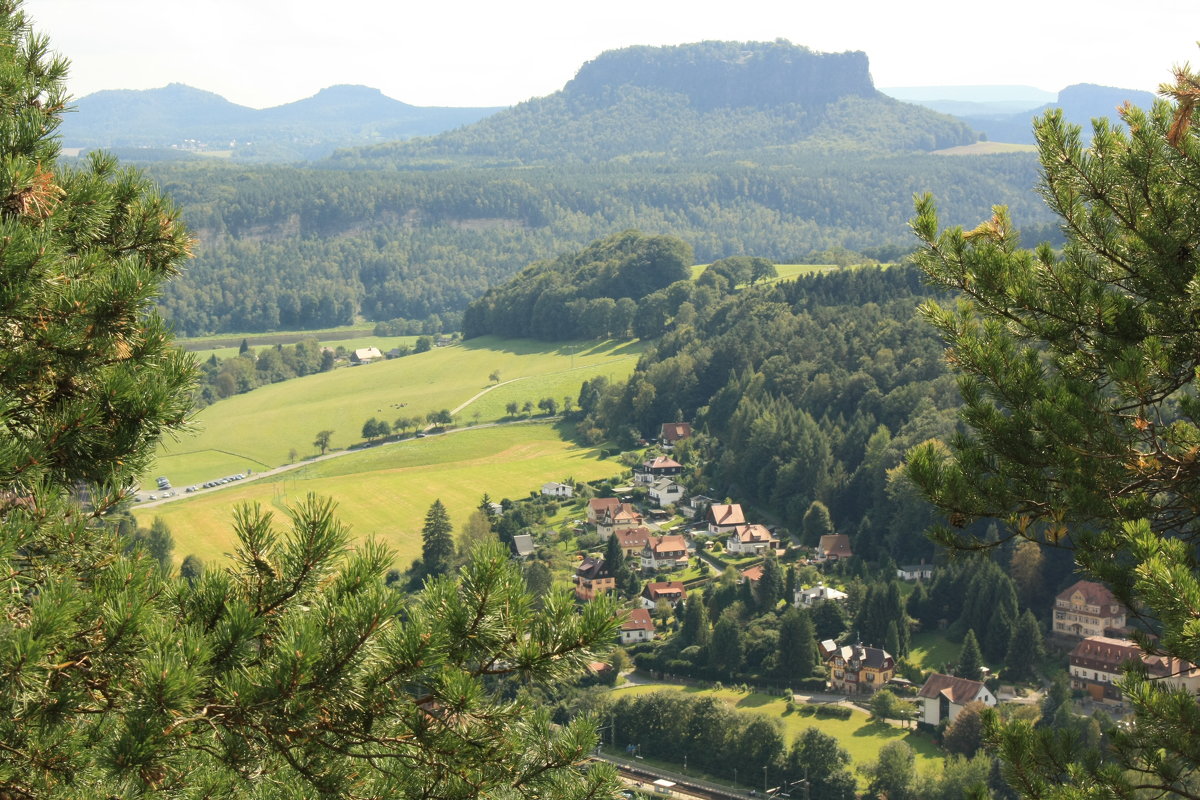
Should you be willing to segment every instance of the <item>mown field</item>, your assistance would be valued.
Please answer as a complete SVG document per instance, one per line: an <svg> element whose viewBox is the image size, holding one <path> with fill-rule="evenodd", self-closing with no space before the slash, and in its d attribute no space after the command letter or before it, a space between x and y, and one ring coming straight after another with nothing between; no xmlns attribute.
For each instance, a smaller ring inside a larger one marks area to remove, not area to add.
<svg viewBox="0 0 1200 800"><path fill-rule="evenodd" d="M196 435L164 442L154 466L142 478L143 487L154 487L153 478L163 474L178 488L250 469L257 471L315 454L313 442L318 431L332 430L331 446L338 450L362 443L362 424L373 416L393 423L398 417L423 417L431 411L461 408L456 417L461 424L495 421L505 416L505 405L553 397L561 403L564 397L576 398L583 379L602 374L613 380L625 379L632 371L642 347L628 342L553 344L482 337L466 343L363 366L344 368L270 385L223 400L202 410L196 417ZM494 387L488 376L498 371L502 385Z"/></svg>
<svg viewBox="0 0 1200 800"><path fill-rule="evenodd" d="M745 693L732 689L712 689L680 684L661 683L617 688L615 692L643 694L666 689L679 691L689 694L708 694L721 699L740 711L758 713L779 719L784 726L786 742L790 745L807 727L815 727L836 738L853 760L852 769L877 760L879 751L885 744L894 741L904 741L914 750L918 770L941 769L945 757L928 735L912 729L903 729L884 723L870 721L866 712L855 710L849 720L823 719L795 712L787 713L785 698L759 693Z"/></svg>
<svg viewBox="0 0 1200 800"><path fill-rule="evenodd" d="M336 499L340 516L356 538L374 536L397 551L396 566L406 567L420 553L420 532L427 509L438 498L446 506L456 530L476 507L485 491L495 500L524 496L549 481L576 480L585 481L611 477L624 469L616 459L601 459L597 448L580 447L565 440L561 432L551 425L531 423L475 428L369 448L253 481L236 483L155 507L134 509L141 525L148 525L155 516L168 523L176 543L176 561L192 553L208 563L218 562L233 550L232 513L234 505L251 501L280 513L310 492ZM286 514L276 513L278 522L286 523Z"/></svg>

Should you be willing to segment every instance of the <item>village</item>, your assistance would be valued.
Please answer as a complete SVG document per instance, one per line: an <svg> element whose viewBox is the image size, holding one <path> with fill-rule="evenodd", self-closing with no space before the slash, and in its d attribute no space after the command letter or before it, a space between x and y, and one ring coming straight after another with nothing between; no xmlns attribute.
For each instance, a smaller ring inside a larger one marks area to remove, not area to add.
<svg viewBox="0 0 1200 800"><path fill-rule="evenodd" d="M688 423L667 423L623 481L595 486L548 482L527 503L557 506L559 528L534 525L510 537L515 558L530 562L555 552L560 568L556 579L570 581L579 604L613 593L623 601L618 656L594 667L613 686L626 682L753 687L746 690L784 695L797 703L857 708L899 726L925 732L938 747L970 756L981 747L976 719L984 707L1031 720L1050 717L1078 726L1098 712L1118 721L1129 712L1117 685L1128 662L1139 659L1150 675L1194 694L1200 691L1200 667L1146 654L1136 646L1125 608L1100 584L1080 579L1054 594L1051 605L1010 614L1013 622L998 646L995 632L952 617L959 610L994 604L983 598L1003 596L1011 580L999 570L971 570L958 563L858 564L850 535L823 528L793 532L754 518L737 500L690 492L689 468L673 457L692 433ZM964 710L976 732L965 750L952 730ZM514 506L493 505L500 518ZM561 558L564 549L574 546L570 561Z"/></svg>

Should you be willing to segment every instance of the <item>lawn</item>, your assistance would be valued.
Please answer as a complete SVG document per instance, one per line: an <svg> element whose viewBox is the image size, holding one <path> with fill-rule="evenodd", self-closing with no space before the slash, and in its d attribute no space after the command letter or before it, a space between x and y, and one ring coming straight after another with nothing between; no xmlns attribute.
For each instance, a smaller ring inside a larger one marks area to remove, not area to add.
<svg viewBox="0 0 1200 800"><path fill-rule="evenodd" d="M795 712L787 714L785 698L759 693L746 694L733 689L716 690L678 684L653 684L618 688L615 692L646 693L667 689L679 690L689 694L709 694L719 698L740 710L760 713L780 719L784 726L785 738L789 745L807 728L814 727L836 738L853 760L852 769L878 759L879 750L891 741L904 741L914 750L918 770L941 769L945 758L928 735L911 729L903 729L883 723L870 721L866 713L856 709L848 720L824 719Z"/></svg>
<svg viewBox="0 0 1200 800"><path fill-rule="evenodd" d="M570 478L585 481L610 477L624 469L616 459L599 459L599 449L579 447L565 440L554 427L543 424L521 424L465 430L378 447L302 467L262 480L235 484L153 508L134 509L142 525L158 516L168 523L175 540L177 561L191 553L210 563L232 551L231 512L236 503L254 502L279 511L311 492L334 498L339 504L339 517L350 526L354 537L375 536L397 551L396 564L405 568L418 553L424 515L435 499L442 499L456 530L476 507L485 491L495 500L525 496L545 482Z"/></svg>
<svg viewBox="0 0 1200 800"><path fill-rule="evenodd" d="M961 648L961 644L952 642L944 633L936 631L922 631L911 636L909 653L906 657L908 661L924 671L941 671L945 664L955 662L958 658Z"/></svg>
<svg viewBox="0 0 1200 800"><path fill-rule="evenodd" d="M157 462L143 477L143 485L153 485L151 478L165 474L175 486L186 486L244 470L247 463L275 466L315 453L314 438L320 430L333 430L332 445L336 450L362 442L362 424L372 416L391 422L400 417L423 416L432 411L458 408L492 385L488 376L499 370L501 382L514 381L493 389L465 407L459 415L460 422L489 421L503 417L506 402L577 396L582 380L601 373L619 381L632 372L641 345L619 342L555 345L539 342L482 337L464 344L358 367L344 368L270 385L220 401L202 410L196 417L197 435L165 442L160 448Z"/></svg>

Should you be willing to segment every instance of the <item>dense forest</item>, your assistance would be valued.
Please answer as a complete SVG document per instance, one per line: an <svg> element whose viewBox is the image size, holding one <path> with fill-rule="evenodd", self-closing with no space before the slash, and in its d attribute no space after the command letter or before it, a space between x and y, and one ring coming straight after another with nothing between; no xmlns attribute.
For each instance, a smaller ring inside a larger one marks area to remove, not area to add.
<svg viewBox="0 0 1200 800"><path fill-rule="evenodd" d="M459 310L530 263L629 228L676 235L690 243L699 263L737 255L759 255L783 264L805 261L811 253L842 246L890 260L912 246L907 226L914 192L933 190L962 224L988 215L995 198L1004 198L1025 228L1047 224L1050 217L1030 189L1036 180L1036 162L1024 154L961 158L906 153L874 157L833 149L803 156L761 151L751 161L727 159L396 172L159 163L147 169L183 207L185 218L200 237L197 252L184 276L167 287L160 301L164 313L182 334L308 328L396 318L423 319L432 314Z"/></svg>
<svg viewBox="0 0 1200 800"><path fill-rule="evenodd" d="M815 504L824 509L837 532L852 533L855 553L871 560L890 557L901 563L933 557L933 546L922 533L934 520L928 505L915 494L895 469L908 448L934 437L946 438L954 431L960 401L954 379L944 368L941 341L916 315L917 303L933 296L914 267L852 269L715 296L717 302L696 304L667 322L667 331L643 357L630 381L614 386L586 385L580 395L581 434L596 429L629 441L654 435L663 421L690 420L701 434L683 446L679 457L707 464L694 489L716 497L735 497L808 537L817 535L811 513Z"/></svg>

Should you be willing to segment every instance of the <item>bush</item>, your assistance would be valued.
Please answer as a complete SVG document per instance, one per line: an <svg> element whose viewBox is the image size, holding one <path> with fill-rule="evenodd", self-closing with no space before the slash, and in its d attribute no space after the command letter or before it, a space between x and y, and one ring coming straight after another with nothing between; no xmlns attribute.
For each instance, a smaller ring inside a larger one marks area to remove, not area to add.
<svg viewBox="0 0 1200 800"><path fill-rule="evenodd" d="M831 718L843 720L848 720L852 714L852 709L848 707L844 706L829 704L823 704L816 706L815 716L822 718Z"/></svg>

